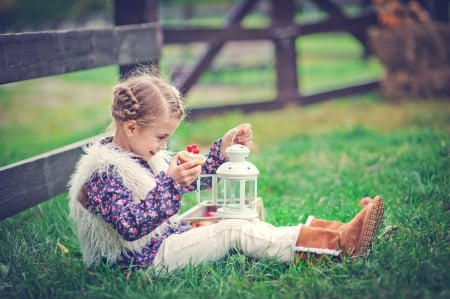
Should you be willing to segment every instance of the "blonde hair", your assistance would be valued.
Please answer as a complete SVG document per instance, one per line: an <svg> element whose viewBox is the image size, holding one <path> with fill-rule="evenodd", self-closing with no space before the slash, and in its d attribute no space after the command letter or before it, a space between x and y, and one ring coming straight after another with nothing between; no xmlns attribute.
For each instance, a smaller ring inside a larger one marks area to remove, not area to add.
<svg viewBox="0 0 450 299"><path fill-rule="evenodd" d="M118 84L114 88L114 99L111 108L112 115L116 123L134 120L140 125L147 126L153 123L162 117L167 116L182 120L185 116L185 111L180 92L175 87L170 84L165 82L160 76L142 72L131 76Z"/></svg>

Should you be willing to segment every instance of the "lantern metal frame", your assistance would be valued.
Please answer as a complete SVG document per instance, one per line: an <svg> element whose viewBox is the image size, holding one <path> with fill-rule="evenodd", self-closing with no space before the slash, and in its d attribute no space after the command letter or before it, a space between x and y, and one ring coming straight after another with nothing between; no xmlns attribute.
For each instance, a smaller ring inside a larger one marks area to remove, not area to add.
<svg viewBox="0 0 450 299"><path fill-rule="evenodd" d="M241 219L254 218L258 216L256 208L257 180L256 179L236 179L222 178L224 194L221 199L222 205L217 211L218 215L223 218L234 218Z"/></svg>

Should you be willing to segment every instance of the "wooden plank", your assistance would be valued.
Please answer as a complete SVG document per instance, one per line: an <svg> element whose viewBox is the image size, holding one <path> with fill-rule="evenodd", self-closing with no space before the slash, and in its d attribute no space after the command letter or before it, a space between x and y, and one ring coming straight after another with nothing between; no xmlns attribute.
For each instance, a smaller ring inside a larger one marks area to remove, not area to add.
<svg viewBox="0 0 450 299"><path fill-rule="evenodd" d="M67 183L82 152L82 146L88 143L88 139L65 147L25 160L0 168L0 220L7 218L60 194L67 192Z"/></svg>
<svg viewBox="0 0 450 299"><path fill-rule="evenodd" d="M308 105L313 104L340 97L348 96L362 93L366 93L375 90L379 88L379 81L376 80L364 82L349 86L346 86L339 88L327 91L323 91L318 93L308 95L304 95L300 96L297 100L298 104L303 105Z"/></svg>
<svg viewBox="0 0 450 299"><path fill-rule="evenodd" d="M162 42L159 24L142 24L138 25L119 26L106 29L94 29L64 30L11 34L0 34L0 84L20 81L29 79L81 70L113 64L135 63L148 60L155 57L159 57Z"/></svg>
<svg viewBox="0 0 450 299"><path fill-rule="evenodd" d="M225 31L221 28L214 28L194 26L165 26L162 28L163 36L163 44L181 44L185 43L208 42L216 38L219 34L223 40L246 41L266 40L271 38L271 28L243 28L238 26L230 28Z"/></svg>
<svg viewBox="0 0 450 299"><path fill-rule="evenodd" d="M308 105L325 101L345 96L354 95L360 93L370 92L379 88L379 81L370 81L362 83L344 87L337 89L319 92L314 94L304 95L293 98L288 101L283 102L274 100L269 100L265 99L257 102L237 104L217 106L207 107L196 107L191 109L188 113L190 119L194 120L202 117L215 115L235 110L245 113L249 113L257 111L272 110L283 108L288 104Z"/></svg>
<svg viewBox="0 0 450 299"><path fill-rule="evenodd" d="M248 113L256 111L269 111L279 109L284 107L285 103L278 101L265 99L257 102L247 103L233 104L217 106L197 107L191 108L188 113L188 118L192 120L198 119L204 117L211 116L228 112L239 111L244 113Z"/></svg>
<svg viewBox="0 0 450 299"><path fill-rule="evenodd" d="M270 26L267 28L243 28L238 26L230 28L225 31L221 28L210 28L195 26L165 26L162 28L163 44L178 44L200 42L207 42L215 38L219 35L223 41L249 41L268 40L276 37L283 33L296 37L311 34L326 32L359 32L376 23L376 16L374 12L366 12L351 18L337 16L330 19L327 19L316 22L311 22L299 24L294 24L290 26L281 27Z"/></svg>

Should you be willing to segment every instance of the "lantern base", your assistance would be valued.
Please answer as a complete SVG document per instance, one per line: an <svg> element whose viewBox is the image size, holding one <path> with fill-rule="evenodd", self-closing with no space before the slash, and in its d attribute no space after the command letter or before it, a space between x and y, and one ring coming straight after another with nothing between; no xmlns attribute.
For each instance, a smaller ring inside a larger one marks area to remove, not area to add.
<svg viewBox="0 0 450 299"><path fill-rule="evenodd" d="M246 213L244 218L242 214L238 215L234 214L227 216L219 216L218 210L222 210L222 202L216 203L211 202L213 201L204 201L192 207L187 211L181 214L180 217L182 220L188 223L194 228L215 223L225 219L237 218L250 220L257 219L264 221L265 219L265 213L264 209L263 200L260 196L256 200L256 218L253 210L249 209L252 213ZM214 217L211 212L216 212Z"/></svg>
<svg viewBox="0 0 450 299"><path fill-rule="evenodd" d="M259 218L259 216L258 212L252 209L247 208L241 209L230 209L221 208L217 209L217 216L223 218L244 219Z"/></svg>

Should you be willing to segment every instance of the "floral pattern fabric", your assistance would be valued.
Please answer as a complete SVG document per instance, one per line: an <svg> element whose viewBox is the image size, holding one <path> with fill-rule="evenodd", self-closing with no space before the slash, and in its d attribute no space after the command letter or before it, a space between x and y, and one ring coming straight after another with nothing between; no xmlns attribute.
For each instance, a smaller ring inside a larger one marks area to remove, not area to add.
<svg viewBox="0 0 450 299"><path fill-rule="evenodd" d="M150 233L179 211L183 193L196 190L196 183L185 187L180 185L164 172L155 174L147 162L137 155L133 155L132 159L141 166L149 171L155 178L156 186L148 192L146 198L137 203L133 201L133 192L124 185L121 177L113 175L114 171L114 165L110 166L108 173L102 173L93 175L87 184L88 193L87 200L87 207L93 213L99 215L115 229L125 241L135 241ZM155 237L138 252L134 251L121 254L117 261L118 265L124 268L138 269L140 267L151 265L163 241L172 234L179 234L192 228L186 223L182 222L169 225L167 230ZM225 161L225 157L221 154L220 149L221 140L216 140L210 150L206 162L202 168L202 174L212 174ZM111 147L119 152L129 155L130 153L112 144L110 139L104 139L101 144Z"/></svg>

